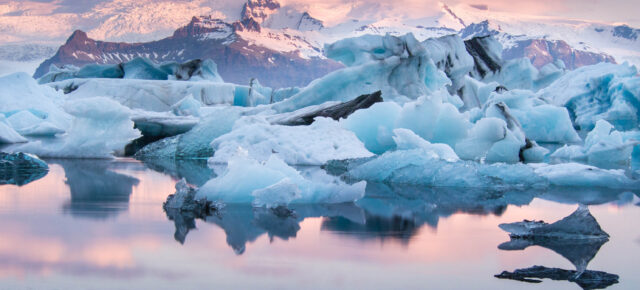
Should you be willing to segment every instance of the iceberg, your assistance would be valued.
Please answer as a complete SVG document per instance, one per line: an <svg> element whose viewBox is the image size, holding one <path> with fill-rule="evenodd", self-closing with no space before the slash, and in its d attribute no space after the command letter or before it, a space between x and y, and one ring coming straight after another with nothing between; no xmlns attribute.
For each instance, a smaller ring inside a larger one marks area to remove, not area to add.
<svg viewBox="0 0 640 290"><path fill-rule="evenodd" d="M67 129L71 124L72 117L61 108L64 101L63 95L48 87L44 86L38 85L34 79L25 73L16 73L0 77L0 112L9 120L14 114L21 113L14 118L14 123L19 123L20 129L25 129L25 133L30 133L47 135L56 132ZM24 115L28 113L22 111L27 111L34 116ZM37 120L34 117L41 120Z"/></svg>
<svg viewBox="0 0 640 290"><path fill-rule="evenodd" d="M525 90L511 90L500 93L492 92L485 104L485 107L501 102L507 105L511 114L517 119L523 130L527 138L538 142L559 143L563 144L580 142L581 140L578 134L573 127L569 114L566 108L557 106L550 104L544 99L537 97L533 92Z"/></svg>
<svg viewBox="0 0 640 290"><path fill-rule="evenodd" d="M601 271L585 270L584 272L580 272L572 270L566 270L558 268L550 268L542 266L533 266L533 267L522 269L518 269L513 272L504 271L494 277L501 279L508 279L532 283L541 283L540 279L564 280L574 282L583 289L603 289L615 284L620 280L618 275Z"/></svg>
<svg viewBox="0 0 640 290"><path fill-rule="evenodd" d="M626 63L622 64L601 63L595 65L585 66L569 72L564 75L539 92L540 96L549 100L554 104L567 107L576 125L582 130L591 130L599 119L606 120L620 130L626 130L637 129L640 109L640 79L637 75L638 71L635 67Z"/></svg>
<svg viewBox="0 0 640 290"><path fill-rule="evenodd" d="M9 116L6 120L17 132L23 136L31 136L52 137L57 134L61 134L66 131L49 122L35 115L29 110L23 110L15 113Z"/></svg>
<svg viewBox="0 0 640 290"><path fill-rule="evenodd" d="M395 147L392 138L392 131L397 128L405 128L411 130L424 139L430 142L448 144L452 146L467 136L467 131L471 125L464 115L460 113L454 105L442 100L449 95L446 91L439 91L438 94L420 97L416 101L408 102L401 106L393 102L377 103L367 109L357 111L347 118L340 121L343 127L354 132L371 152L380 154Z"/></svg>
<svg viewBox="0 0 640 290"><path fill-rule="evenodd" d="M332 176L328 175L318 168L314 170L309 178L305 177L301 172L288 165L275 154L270 154L264 163L251 158L248 152L240 149L237 154L228 159L228 167L224 172L201 187L196 194L197 199L205 198L211 201L219 201L229 204L252 204L258 207L274 207L291 204L306 204L323 203L327 204L352 202L362 198L367 182L360 182L349 185ZM250 182L246 181L246 176L252 176Z"/></svg>
<svg viewBox="0 0 640 290"><path fill-rule="evenodd" d="M217 70L217 65L210 59L204 60L196 59L188 61L184 63L169 62L158 64L147 58L138 57L129 61L118 64L89 64L79 68L72 66L68 66L61 68L52 65L48 73L38 79L38 84L44 84L78 78L82 79L95 78L124 79L155 80L164 80L199 81L204 80L222 84L223 81Z"/></svg>
<svg viewBox="0 0 640 290"><path fill-rule="evenodd" d="M139 159L158 158L178 159L189 158L208 158L213 156L213 150L210 143L217 138L232 131L233 126L238 119L244 115L258 114L261 109L247 109L240 107L217 106L209 108L208 112L203 112L199 122L185 133L163 139L153 143L149 144L136 153L135 157Z"/></svg>
<svg viewBox="0 0 640 290"><path fill-rule="evenodd" d="M333 72L312 82L298 93L281 102L274 104L272 108L280 113L293 111L307 106L320 104L330 101L349 101L358 96L380 90L387 100L402 102L413 100L432 91L436 91L451 83L445 74L437 69L433 61L427 56L427 52L420 42L410 33L400 37L388 35L384 36L372 35L344 39L325 47L325 52L328 57L344 63L347 67Z"/></svg>
<svg viewBox="0 0 640 290"><path fill-rule="evenodd" d="M626 164L630 163L633 147L640 144L640 140L630 139L625 140L624 135L620 132L614 129L613 125L604 120L600 120L596 122L595 128L587 135L583 146L578 145L564 146L556 150L550 157L557 159L586 161L590 164L604 166L612 164Z"/></svg>
<svg viewBox="0 0 640 290"><path fill-rule="evenodd" d="M132 112L127 108L110 99L102 97L97 97L70 101L65 104L65 110L70 114L75 117L71 126L67 133L60 142L52 144L42 141L36 141L20 146L17 150L36 154L43 157L66 158L112 158L114 154L122 154L125 146L132 140L140 137L139 131L133 128L134 125L130 118Z"/></svg>
<svg viewBox="0 0 640 290"><path fill-rule="evenodd" d="M11 153L0 152L0 185L9 184L14 184L20 186L27 184L46 176L49 170L47 163L37 157L37 156L21 152Z"/></svg>
<svg viewBox="0 0 640 290"><path fill-rule="evenodd" d="M4 144L23 143L28 142L28 140L13 129L13 128L6 120L5 116L2 114L0 114L0 144Z"/></svg>
<svg viewBox="0 0 640 290"><path fill-rule="evenodd" d="M464 84L465 76L469 74L475 67L475 58L467 52L467 46L458 35L449 35L444 37L426 39L422 44L426 50L426 55L435 63L436 67L444 72L451 81L451 85L447 88L451 94L455 94L461 89Z"/></svg>
<svg viewBox="0 0 640 290"><path fill-rule="evenodd" d="M595 218L591 214L587 206L581 205L570 215L556 222L550 224L540 221L527 221L505 224L500 224L499 227L510 234L511 238L528 239L601 239L608 240L609 235L603 231Z"/></svg>
<svg viewBox="0 0 640 290"><path fill-rule="evenodd" d="M209 163L225 163L233 157L239 148L247 150L250 157L256 160L265 161L274 153L288 164L293 165L322 165L333 159L343 159L369 157L373 155L356 136L355 134L342 128L339 123L329 118L319 117L310 126L295 126L271 125L266 119L259 116L251 116L237 120L232 131L215 139L211 144L214 154Z"/></svg>

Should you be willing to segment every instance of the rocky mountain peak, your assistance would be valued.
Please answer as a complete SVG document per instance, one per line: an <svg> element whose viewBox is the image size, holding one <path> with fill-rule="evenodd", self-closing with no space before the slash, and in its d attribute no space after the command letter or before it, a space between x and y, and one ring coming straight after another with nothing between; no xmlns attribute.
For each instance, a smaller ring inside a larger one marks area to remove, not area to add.
<svg viewBox="0 0 640 290"><path fill-rule="evenodd" d="M259 24L261 24L271 15L277 12L281 7L280 3L274 0L248 0L244 5L241 14L241 23L252 19Z"/></svg>

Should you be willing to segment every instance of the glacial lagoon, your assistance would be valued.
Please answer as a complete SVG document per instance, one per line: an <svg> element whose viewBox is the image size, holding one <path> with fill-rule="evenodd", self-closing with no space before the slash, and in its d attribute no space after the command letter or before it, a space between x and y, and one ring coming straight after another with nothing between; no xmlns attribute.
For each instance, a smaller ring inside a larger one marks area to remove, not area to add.
<svg viewBox="0 0 640 290"><path fill-rule="evenodd" d="M613 289L632 289L640 283L640 232L634 224L640 217L640 192L594 188L493 190L435 188L368 183L365 197L355 203L326 205L290 205L288 210L255 208L250 205L228 205L211 215L198 217L183 213L164 212L162 205L182 177L190 184L200 186L217 173L207 167L206 161L168 161L152 164L123 158L112 160L46 160L50 171L21 186L0 185L0 227L4 232L0 241L0 284L2 289L91 289L262 288L267 289L300 288L330 289L335 288L386 289L421 288L448 289L580 289L580 281L571 278L560 280L530 278L518 280L496 278L499 274L538 266L573 271L582 263L588 271L600 271L618 280L598 286ZM551 223L570 215L580 204L586 204L599 225L609 236L608 240L573 242L528 242L524 244L512 240L498 225L526 220L542 220ZM323 169L301 167L300 172Z"/></svg>

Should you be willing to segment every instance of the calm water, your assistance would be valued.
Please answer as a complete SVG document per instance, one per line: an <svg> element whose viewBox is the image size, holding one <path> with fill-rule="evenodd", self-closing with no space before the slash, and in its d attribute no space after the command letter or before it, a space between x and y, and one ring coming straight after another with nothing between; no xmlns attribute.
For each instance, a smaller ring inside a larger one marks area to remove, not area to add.
<svg viewBox="0 0 640 290"><path fill-rule="evenodd" d="M510 240L507 234L498 228L499 223L533 219L551 222L572 214L578 203L591 204L590 210L603 229L611 235L610 240L581 259L593 257L587 268L618 275L620 282L609 289L640 289L640 227L640 199L633 193L602 190L555 190L551 192L495 192L424 189L368 184L366 198L356 204L325 206L295 206L295 216L281 216L270 210L228 205L219 215L195 220L189 216L167 215L162 208L162 202L172 193L178 177L186 177L190 183L201 184L213 174L202 163L144 164L127 159L114 161L80 161L48 160L51 170L45 177L21 187L10 185L0 186L0 289L128 289L295 288L401 289L406 288L559 289L579 289L573 282L545 280L539 284L497 279L494 274L537 265L575 270L563 249L533 245L523 250L501 251L497 246Z"/></svg>

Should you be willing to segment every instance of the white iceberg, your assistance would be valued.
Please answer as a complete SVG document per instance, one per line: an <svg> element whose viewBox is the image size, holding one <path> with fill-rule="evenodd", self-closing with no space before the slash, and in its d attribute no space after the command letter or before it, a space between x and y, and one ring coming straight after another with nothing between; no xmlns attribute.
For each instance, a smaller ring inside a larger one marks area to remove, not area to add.
<svg viewBox="0 0 640 290"><path fill-rule="evenodd" d="M96 97L70 101L64 105L65 110L75 117L67 135L52 144L44 141L35 141L17 148L18 151L33 153L42 157L69 158L112 158L114 154L122 154L125 146L132 140L140 137L139 131L133 128L133 123L130 118L132 111L110 99L102 97Z"/></svg>
<svg viewBox="0 0 640 290"><path fill-rule="evenodd" d="M274 153L288 164L295 165L322 165L330 160L369 157L373 155L353 133L340 127L340 123L328 118L318 117L310 126L295 126L273 125L260 116L245 118L237 121L232 131L215 139L211 144L215 154L209 161L213 163L226 163L236 152L240 148L246 149L250 157L256 160L263 161Z"/></svg>
<svg viewBox="0 0 640 290"><path fill-rule="evenodd" d="M197 199L204 198L211 201L219 201L229 204L239 203L244 204L253 204L257 206L275 207L279 205L287 205L293 203L301 204L324 203L343 203L356 201L364 196L366 182L361 182L349 185L341 181L336 177L330 176L320 170L310 178L306 178L298 171L273 154L263 163L249 157L246 151L239 150L237 154L228 160L228 167L221 175L209 181L199 189L196 195Z"/></svg>

